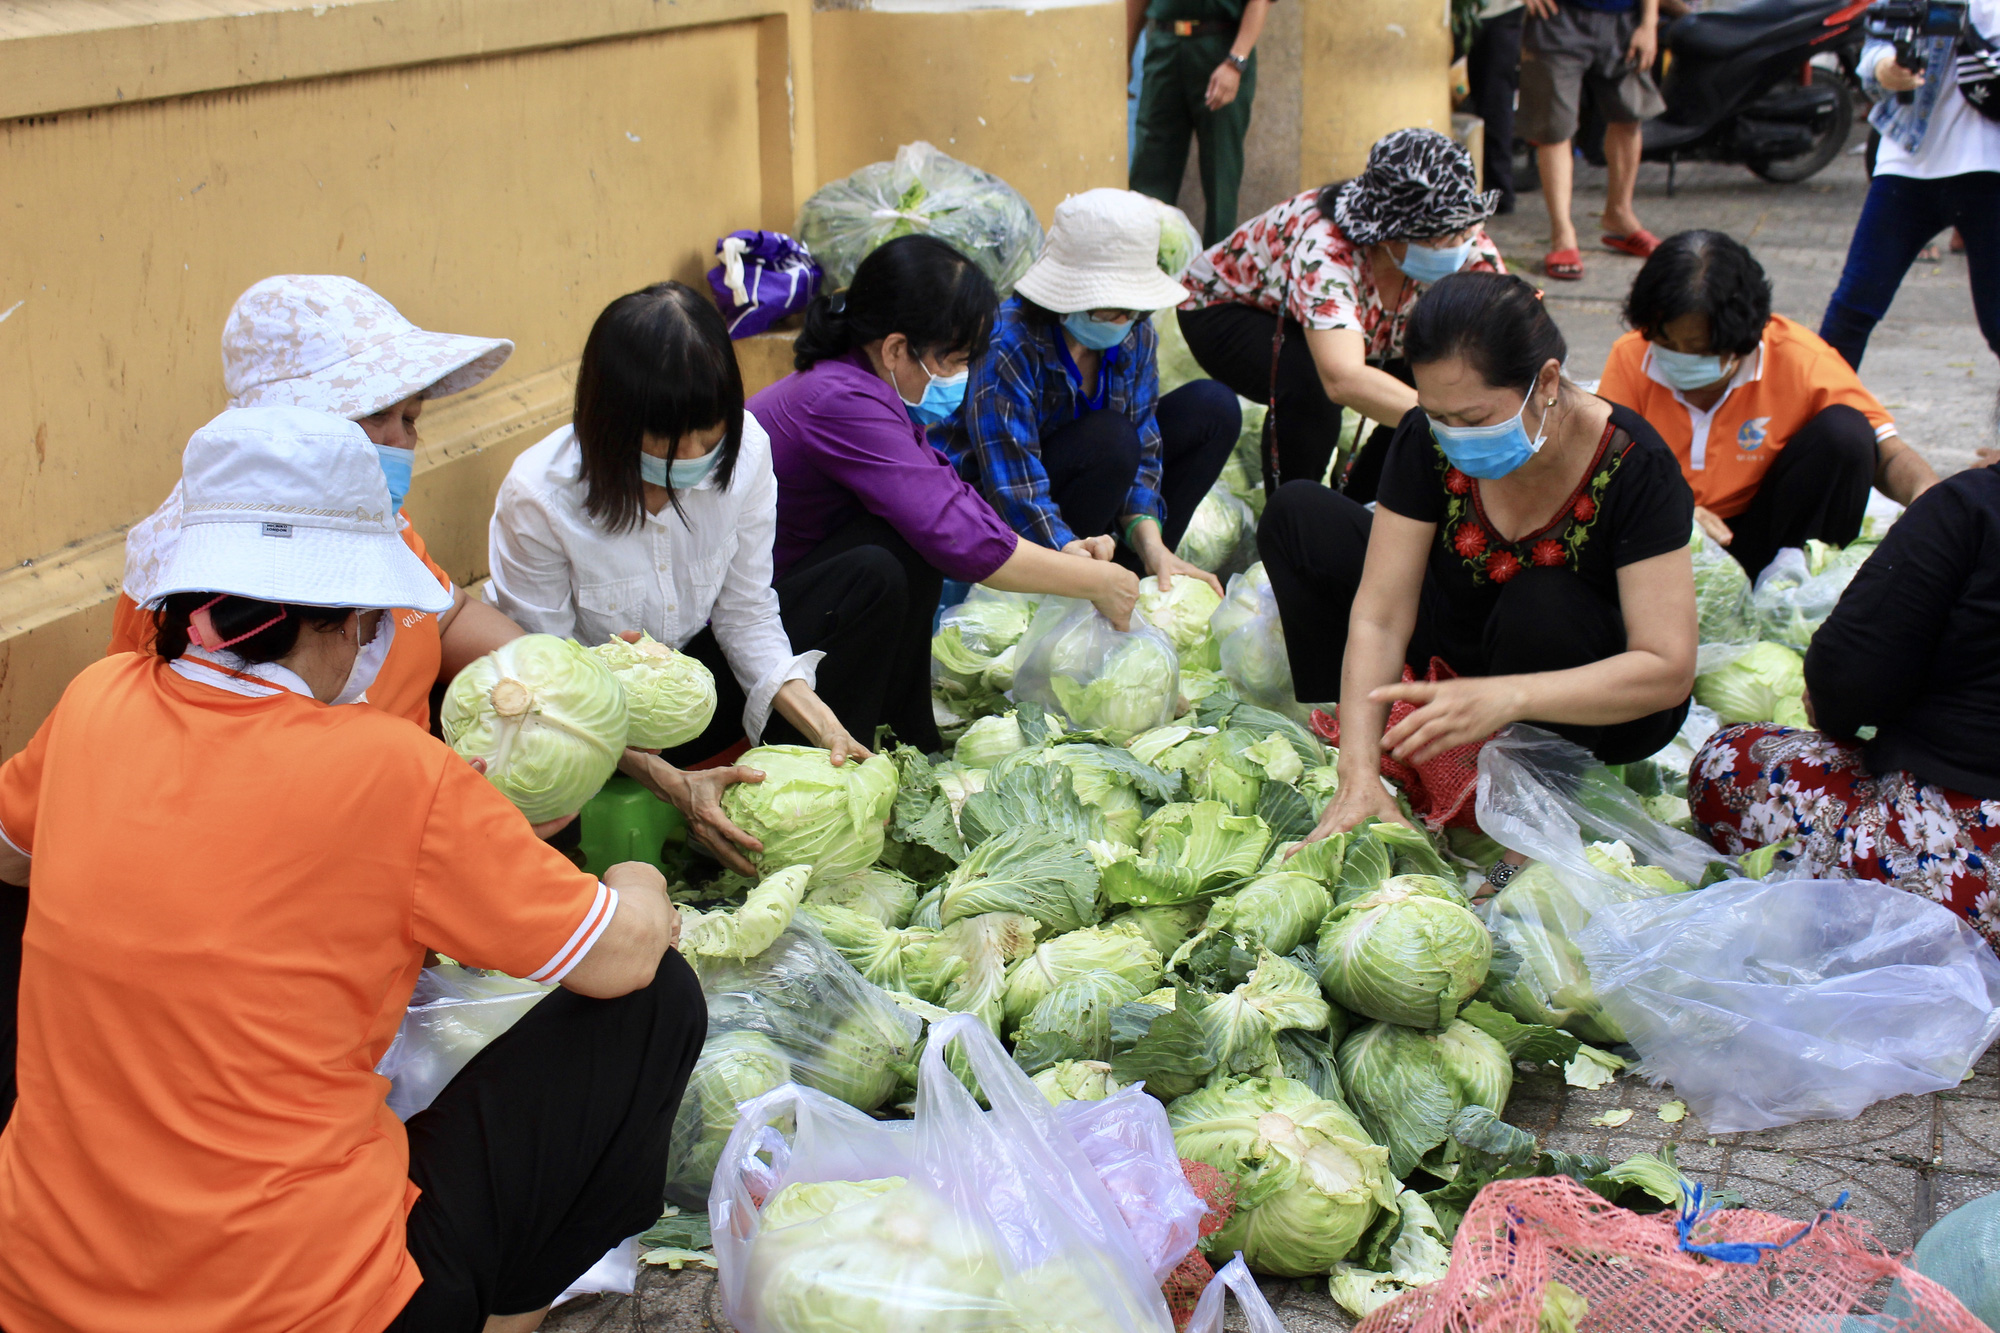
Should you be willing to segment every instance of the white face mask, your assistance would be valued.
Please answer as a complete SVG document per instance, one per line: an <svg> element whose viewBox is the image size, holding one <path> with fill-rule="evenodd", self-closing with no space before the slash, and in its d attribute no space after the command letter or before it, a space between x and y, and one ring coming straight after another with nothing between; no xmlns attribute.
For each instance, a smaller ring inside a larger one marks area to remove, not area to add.
<svg viewBox="0 0 2000 1333"><path fill-rule="evenodd" d="M365 702L365 692L374 682L387 657L394 635L396 626L394 610L384 610L372 640L361 647L350 669L346 682L337 696L330 701L331 706Z"/></svg>

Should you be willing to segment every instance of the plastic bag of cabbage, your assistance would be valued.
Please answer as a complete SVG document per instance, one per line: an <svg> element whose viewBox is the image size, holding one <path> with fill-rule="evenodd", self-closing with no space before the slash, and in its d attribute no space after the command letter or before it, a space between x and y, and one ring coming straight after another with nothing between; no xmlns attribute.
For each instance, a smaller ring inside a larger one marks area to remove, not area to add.
<svg viewBox="0 0 2000 1333"><path fill-rule="evenodd" d="M1243 699L1304 723L1311 711L1296 700L1282 621L1262 561L1231 577L1222 603L1210 619L1222 672Z"/></svg>
<svg viewBox="0 0 2000 1333"><path fill-rule="evenodd" d="M1198 504L1176 548L1176 555L1197 567L1215 573L1232 573L1239 558L1248 563L1243 555L1246 549L1254 552L1256 517L1245 503L1219 481Z"/></svg>
<svg viewBox="0 0 2000 1333"><path fill-rule="evenodd" d="M510 1028L555 987L447 964L422 971L401 1025L375 1071L392 1081L386 1103L404 1121L426 1108L479 1051Z"/></svg>
<svg viewBox="0 0 2000 1333"><path fill-rule="evenodd" d="M922 1024L855 971L808 920L798 919L755 957L690 956L709 1004L709 1035L677 1114L669 1151L668 1197L681 1207L702 1207L723 1144L734 1127L738 1104L788 1082L804 1085L865 1112L881 1107L903 1084L917 1051Z"/></svg>
<svg viewBox="0 0 2000 1333"><path fill-rule="evenodd" d="M931 665L933 702L958 725L1004 708L1006 692L1012 688L1019 644L1043 599L1037 595L1006 593L975 585L964 602L944 610L932 642Z"/></svg>
<svg viewBox="0 0 2000 1333"><path fill-rule="evenodd" d="M886 241L908 234L933 235L971 259L994 283L1004 298L1039 253L1044 235L1029 201L999 177L946 155L925 141L900 146L893 161L872 163L815 191L802 206L797 233L826 271L826 290L847 287L862 259Z"/></svg>
<svg viewBox="0 0 2000 1333"><path fill-rule="evenodd" d="M1077 728L1098 732L1117 742L1173 720L1178 704L1178 664L1174 647L1165 635L1142 617L1134 616L1127 632L1118 632L1089 602L1050 597L1040 608L1020 644L1012 696L1057 712Z"/></svg>
<svg viewBox="0 0 2000 1333"><path fill-rule="evenodd" d="M1790 648L1775 642L1760 642L1743 647L1718 650L1705 645L1693 695L1724 724L1765 721L1802 729L1810 726L1803 705L1805 686L1802 656Z"/></svg>
<svg viewBox="0 0 2000 1333"><path fill-rule="evenodd" d="M1216 670L1220 661L1208 621L1222 600L1204 580L1186 577L1174 578L1166 591L1161 590L1155 577L1150 576L1141 580L1136 612L1165 634L1174 647L1183 670Z"/></svg>
<svg viewBox="0 0 2000 1333"><path fill-rule="evenodd" d="M623 686L605 660L568 639L533 633L517 638L466 666L447 688L440 718L443 737L461 757L483 761L487 779L532 822L539 823L576 813L613 773L628 741L629 711Z"/></svg>
<svg viewBox="0 0 2000 1333"><path fill-rule="evenodd" d="M946 1333L1031 1328L1049 1333L1168 1333L1173 1327L1150 1261L1084 1150L1060 1117L976 1020L959 1014L937 1023L920 1062L916 1120L882 1123L804 1088L786 1086L748 1103L723 1152L709 1201L724 1313L743 1333ZM946 1065L946 1047L957 1046L992 1105L984 1112Z"/></svg>
<svg viewBox="0 0 2000 1333"><path fill-rule="evenodd" d="M1874 543L1856 542L1843 550L1815 541L1806 548L1784 548L1758 577L1750 601L1758 636L1767 642L1783 644L1803 654L1817 628L1830 614L1860 566L1873 551Z"/></svg>
<svg viewBox="0 0 2000 1333"><path fill-rule="evenodd" d="M1691 536L1690 546L1698 607L1698 641L1702 644L1741 644L1753 641L1756 635L1751 612L1751 586L1748 576L1735 558L1709 538L1697 524Z"/></svg>

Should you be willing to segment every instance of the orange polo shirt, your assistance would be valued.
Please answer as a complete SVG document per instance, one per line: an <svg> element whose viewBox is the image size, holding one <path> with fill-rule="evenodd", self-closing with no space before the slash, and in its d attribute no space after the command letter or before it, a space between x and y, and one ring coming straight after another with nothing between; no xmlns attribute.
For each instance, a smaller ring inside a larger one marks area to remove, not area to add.
<svg viewBox="0 0 2000 1333"><path fill-rule="evenodd" d="M10 1333L372 1333L387 1326L422 1280L404 1245L405 1217L417 1194L407 1177L407 1141L374 1068L396 1032L428 946L468 964L553 981L589 948L615 910L616 896L533 836L519 812L442 743L375 708L329 706L285 690L254 698L217 669L126 654L96 662L77 676L25 750L0 766L0 837L34 857L19 1006L18 1103L0 1142L0 1325Z"/></svg>
<svg viewBox="0 0 2000 1333"><path fill-rule="evenodd" d="M426 731L430 726L430 693L441 672L441 642L437 615L403 607L394 611L397 623L395 638L374 682L368 687L366 702L384 712L409 719ZM154 638L153 617L121 590L114 606L113 634L106 654L150 651ZM406 518L401 538L447 590L453 586L449 575L428 556L426 544Z"/></svg>
<svg viewBox="0 0 2000 1333"><path fill-rule="evenodd" d="M1869 419L1879 440L1894 433L1894 421L1837 351L1808 328L1775 314L1767 325L1759 349L1740 366L1726 395L1707 413L1696 411L1677 390L1653 377L1649 345L1640 332L1628 332L1613 343L1598 390L1599 396L1634 409L1659 432L1676 456L1698 504L1727 519L1747 510L1764 475L1786 444L1816 413L1833 404L1851 405Z"/></svg>

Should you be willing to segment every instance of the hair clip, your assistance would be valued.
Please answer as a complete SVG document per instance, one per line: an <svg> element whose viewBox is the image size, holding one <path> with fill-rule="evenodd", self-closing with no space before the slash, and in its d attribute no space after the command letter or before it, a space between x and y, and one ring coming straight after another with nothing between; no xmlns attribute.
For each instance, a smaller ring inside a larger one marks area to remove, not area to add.
<svg viewBox="0 0 2000 1333"><path fill-rule="evenodd" d="M847 291L843 289L830 295L828 299L828 312L837 316L845 313L847 302Z"/></svg>
<svg viewBox="0 0 2000 1333"><path fill-rule="evenodd" d="M225 599L229 594L220 594L191 613L189 620L189 637L198 646L207 651L214 652L227 648L256 635L285 619L287 612L281 607L276 616L247 632L226 640L221 639L212 622L211 609Z"/></svg>

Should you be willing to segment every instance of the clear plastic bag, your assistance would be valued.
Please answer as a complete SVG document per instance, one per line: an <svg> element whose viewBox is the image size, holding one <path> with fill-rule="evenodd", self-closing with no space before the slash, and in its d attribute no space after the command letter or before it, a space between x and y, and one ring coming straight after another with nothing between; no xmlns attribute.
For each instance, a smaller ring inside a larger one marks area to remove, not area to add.
<svg viewBox="0 0 2000 1333"><path fill-rule="evenodd" d="M1184 1333L1223 1333L1225 1300L1229 1294L1234 1294L1249 1333L1285 1333L1284 1328L1239 1254L1215 1274L1199 1300Z"/></svg>
<svg viewBox="0 0 2000 1333"><path fill-rule="evenodd" d="M1172 721L1178 707L1179 667L1174 646L1160 630L1135 614L1126 633L1118 631L1089 602L1053 597L1046 599L1019 645L1011 698L1033 702L1059 714L1078 729L1100 732L1117 742Z"/></svg>
<svg viewBox="0 0 2000 1333"><path fill-rule="evenodd" d="M873 163L822 187L806 200L799 218L798 235L825 270L827 291L847 287L862 259L886 241L908 234L928 234L948 243L982 268L1004 298L1039 253L1044 234L1031 205L1021 194L997 176L946 155L925 141L900 146L893 161Z"/></svg>
<svg viewBox="0 0 2000 1333"><path fill-rule="evenodd" d="M1795 880L1771 883L1737 879L1688 896L1603 906L1577 938L1601 1002L1643 1057L1638 1073L1670 1084L1713 1132L1757 1130L1808 1119L1848 1119L1881 1098L1953 1089L2000 1031L2000 961L1969 926L1946 907L1889 885L1870 881Z"/></svg>
<svg viewBox="0 0 2000 1333"><path fill-rule="evenodd" d="M1802 653L1807 650L1814 632L1826 620L1859 567L1859 560L1836 559L1826 564L1821 573L1811 573L1807 553L1799 548L1783 548L1758 577L1751 600L1757 636L1765 640L1780 643Z"/></svg>
<svg viewBox="0 0 2000 1333"><path fill-rule="evenodd" d="M375 1071L392 1081L387 1104L403 1121L427 1108L447 1084L488 1044L505 1032L555 987L447 964L421 972L401 1026Z"/></svg>
<svg viewBox="0 0 2000 1333"><path fill-rule="evenodd" d="M1504 846L1532 859L1483 909L1495 939L1495 960L1480 996L1521 1020L1563 1027L1599 1045L1620 1043L1626 1035L1605 1015L1575 937L1603 906L1682 892L1733 868L1735 864L1700 840L1653 818L1638 795L1584 748L1538 729L1517 724L1500 732L1479 751L1476 812L1479 828Z"/></svg>
<svg viewBox="0 0 2000 1333"><path fill-rule="evenodd" d="M881 1123L806 1089L789 1084L746 1105L716 1175L709 1203L724 1313L742 1333L874 1333L878 1330L1043 1330L1047 1333L1168 1333L1172 1324L1147 1262L1083 1149L1054 1110L976 1017L955 1014L938 1022L921 1060L915 1118L907 1123ZM945 1048L955 1044L993 1106L984 1112L946 1064Z"/></svg>
<svg viewBox="0 0 2000 1333"><path fill-rule="evenodd" d="M1303 722L1309 721L1310 709L1296 701L1282 621L1262 561L1229 579L1224 600L1210 618L1211 631L1217 641L1222 672L1244 700Z"/></svg>
<svg viewBox="0 0 2000 1333"><path fill-rule="evenodd" d="M1191 517L1176 549L1177 556L1202 569L1228 577L1246 567L1255 551L1256 518L1247 505L1219 481L1203 498Z"/></svg>
<svg viewBox="0 0 2000 1333"><path fill-rule="evenodd" d="M1750 643L1756 637L1752 617L1750 580L1739 562L1723 547L1710 540L1697 524L1691 538L1690 547L1697 598L1699 642L1703 645L1734 645Z"/></svg>
<svg viewBox="0 0 2000 1333"><path fill-rule="evenodd" d="M1207 1205L1186 1183L1163 1103L1135 1084L1097 1101L1081 1100L1062 1103L1056 1110L1110 1193L1158 1284L1163 1282L1196 1246Z"/></svg>
<svg viewBox="0 0 2000 1333"><path fill-rule="evenodd" d="M668 1200L685 1208L703 1207L723 1145L736 1123L738 1104L788 1082L800 1083L865 1112L878 1108L902 1088L916 1055L922 1022L861 976L820 934L808 918L799 917L764 952L748 960L692 957L709 1006L708 1038L678 1109L669 1148Z"/></svg>

